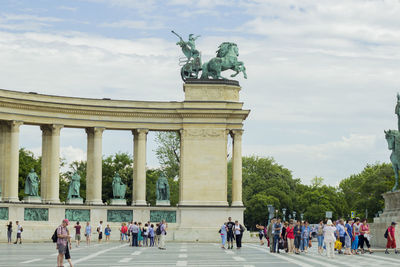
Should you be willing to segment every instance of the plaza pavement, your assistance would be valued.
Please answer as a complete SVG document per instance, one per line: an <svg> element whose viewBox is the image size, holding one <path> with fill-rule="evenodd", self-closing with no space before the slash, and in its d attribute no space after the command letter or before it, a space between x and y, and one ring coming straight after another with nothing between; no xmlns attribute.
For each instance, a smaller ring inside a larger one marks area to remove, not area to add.
<svg viewBox="0 0 400 267"><path fill-rule="evenodd" d="M303 267L320 266L332 267L341 266L400 266L400 256L394 254L386 255L382 252L377 252L371 255L367 254L354 256L335 255L335 259L329 261L326 256L318 256L314 246L307 255L270 254L266 247L251 243L243 244L242 250L224 250L219 248L219 244L207 243L167 243L167 250L159 250L155 248L131 248L127 244L113 243L104 243L100 245L94 243L89 248L84 244L77 248L73 247L71 251L72 259L75 267L108 266L116 267L137 266L231 266L251 267L272 266L299 266ZM56 254L55 245L51 243L33 243L18 245L0 244L0 266L11 267L15 266L38 267L56 266ZM69 266L67 262L63 266Z"/></svg>

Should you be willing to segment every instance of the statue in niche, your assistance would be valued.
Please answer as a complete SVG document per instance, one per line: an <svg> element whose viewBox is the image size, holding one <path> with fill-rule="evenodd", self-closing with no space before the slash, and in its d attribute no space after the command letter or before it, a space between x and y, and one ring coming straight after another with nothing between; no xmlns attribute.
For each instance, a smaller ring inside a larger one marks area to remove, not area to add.
<svg viewBox="0 0 400 267"><path fill-rule="evenodd" d="M169 201L170 199L170 190L168 181L164 173L161 173L157 181L156 186L156 200L159 201Z"/></svg>
<svg viewBox="0 0 400 267"><path fill-rule="evenodd" d="M76 172L72 175L71 180L71 182L69 186L69 189L67 199L80 198L80 182L81 178L79 174Z"/></svg>
<svg viewBox="0 0 400 267"><path fill-rule="evenodd" d="M117 172L113 178L112 184L113 194L114 199L124 199L125 197L126 190L126 186L122 181L120 176L119 175Z"/></svg>
<svg viewBox="0 0 400 267"><path fill-rule="evenodd" d="M39 177L38 176L35 172L33 168L32 168L26 179L25 183L25 187L24 191L26 195L31 196L38 196L39 181Z"/></svg>

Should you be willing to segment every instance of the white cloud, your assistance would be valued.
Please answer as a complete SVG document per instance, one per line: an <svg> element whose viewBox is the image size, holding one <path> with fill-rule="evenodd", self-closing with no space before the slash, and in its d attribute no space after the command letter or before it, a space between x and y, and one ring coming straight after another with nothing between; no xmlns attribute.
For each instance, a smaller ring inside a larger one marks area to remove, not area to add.
<svg viewBox="0 0 400 267"><path fill-rule="evenodd" d="M161 29L166 27L162 24L163 23L153 21L149 23L149 22L142 20L122 20L118 21L109 23L103 23L99 26L107 27L118 28L125 28L143 30L148 30Z"/></svg>

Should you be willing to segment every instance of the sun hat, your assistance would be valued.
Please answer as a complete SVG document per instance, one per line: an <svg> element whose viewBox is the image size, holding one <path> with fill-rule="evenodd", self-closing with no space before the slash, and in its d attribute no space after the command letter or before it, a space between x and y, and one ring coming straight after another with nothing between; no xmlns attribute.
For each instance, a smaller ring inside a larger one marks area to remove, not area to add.
<svg viewBox="0 0 400 267"><path fill-rule="evenodd" d="M327 225L332 225L332 221L330 219L327 221Z"/></svg>
<svg viewBox="0 0 400 267"><path fill-rule="evenodd" d="M63 222L63 223L67 223L65 224L69 225L69 220L68 219L64 219Z"/></svg>

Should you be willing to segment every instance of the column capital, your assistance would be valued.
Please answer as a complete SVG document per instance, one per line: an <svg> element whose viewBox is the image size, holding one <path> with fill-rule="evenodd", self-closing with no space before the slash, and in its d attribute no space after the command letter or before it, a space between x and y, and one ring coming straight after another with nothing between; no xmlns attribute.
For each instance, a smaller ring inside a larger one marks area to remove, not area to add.
<svg viewBox="0 0 400 267"><path fill-rule="evenodd" d="M230 134L232 138L236 137L236 138L240 137L239 138L243 135L244 130L242 129L232 129L231 131L230 129Z"/></svg>
<svg viewBox="0 0 400 267"><path fill-rule="evenodd" d="M149 129L143 128L140 128L132 130L132 134L135 135L135 134L144 135L142 134L146 135L147 135L147 134L149 131Z"/></svg>
<svg viewBox="0 0 400 267"><path fill-rule="evenodd" d="M11 126L11 131L15 131L19 130L19 128L23 123L23 121L11 120L13 121L9 121L9 125Z"/></svg>
<svg viewBox="0 0 400 267"><path fill-rule="evenodd" d="M104 127L99 127L95 126L97 127L91 127L85 128L85 130L87 134L92 133L97 134L95 135L102 134L106 128Z"/></svg>
<svg viewBox="0 0 400 267"><path fill-rule="evenodd" d="M50 124L48 125L41 125L40 128L44 133L47 133L52 132L54 134L59 134L61 129L65 126L61 124Z"/></svg>

